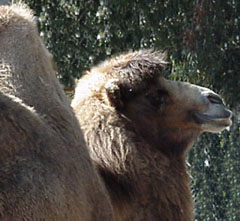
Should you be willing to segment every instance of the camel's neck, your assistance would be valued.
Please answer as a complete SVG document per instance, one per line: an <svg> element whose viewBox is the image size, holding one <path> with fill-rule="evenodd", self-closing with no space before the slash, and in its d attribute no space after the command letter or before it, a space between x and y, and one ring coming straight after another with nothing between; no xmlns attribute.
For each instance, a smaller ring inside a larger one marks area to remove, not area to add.
<svg viewBox="0 0 240 221"><path fill-rule="evenodd" d="M119 220L123 218L127 220L130 216L132 220L142 220L137 218L142 216L143 220L154 220L158 217L160 218L156 220L182 221L193 221L193 201L191 196L190 181L184 159L170 159L163 155L155 153L152 153L147 150L143 153L139 153L133 157L135 162L130 164L135 164L136 168L127 168L130 170L123 174L116 174L110 173L105 170L100 170L112 199L116 213L119 214Z"/></svg>
<svg viewBox="0 0 240 221"><path fill-rule="evenodd" d="M175 131L166 131L166 133L162 133L163 137L159 136L154 143L149 141L144 140L147 144L142 146L140 150L138 145L138 153L140 157L135 159L141 159L137 165L141 165L138 170L139 174L139 178L136 179L136 185L139 185L140 192L136 193L136 197L140 197L138 200L143 203L146 199L146 206L151 204L151 210L157 212L155 213L160 214L161 220L182 221L189 221L193 220L193 203L190 186L190 178L187 170L186 159L186 154L199 134L197 131L180 131L178 135ZM155 203L150 203L152 199ZM149 220L151 220L150 216Z"/></svg>
<svg viewBox="0 0 240 221"><path fill-rule="evenodd" d="M150 142L141 134L136 131L133 124L127 123L124 118L119 121L119 116L115 117L114 112L105 116L104 111L100 112L101 106L86 106L86 110L84 110L85 105L83 102L78 113L79 120L85 135L86 141L90 150L91 157L96 164L110 194L116 214L119 214L119 220L154 220L185 221L192 221L192 216L193 206L190 189L190 183L185 162L185 155L184 151L179 151L179 154L173 154L176 149L185 150L191 143L183 142L183 139L178 139L177 142L171 142L167 139L159 141L158 146L154 146L158 142ZM170 148L172 154L167 154L167 150L163 148ZM89 119L94 119L94 121L89 122Z"/></svg>

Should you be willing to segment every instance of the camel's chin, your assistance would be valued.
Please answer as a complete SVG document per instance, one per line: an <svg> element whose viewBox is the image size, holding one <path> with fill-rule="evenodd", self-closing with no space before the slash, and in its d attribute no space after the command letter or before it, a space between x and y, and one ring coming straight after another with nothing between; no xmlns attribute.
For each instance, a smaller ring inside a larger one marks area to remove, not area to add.
<svg viewBox="0 0 240 221"><path fill-rule="evenodd" d="M195 120L202 130L203 131L209 132L216 133L220 132L227 128L231 126L232 124L231 116L232 116L231 112L229 112L229 114L223 116L219 115L210 115L203 113L196 113L194 114L194 118Z"/></svg>

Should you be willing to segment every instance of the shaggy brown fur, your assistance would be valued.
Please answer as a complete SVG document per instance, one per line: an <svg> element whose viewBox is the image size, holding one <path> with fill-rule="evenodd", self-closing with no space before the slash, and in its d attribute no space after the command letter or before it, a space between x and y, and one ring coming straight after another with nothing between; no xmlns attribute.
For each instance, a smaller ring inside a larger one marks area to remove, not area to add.
<svg viewBox="0 0 240 221"><path fill-rule="evenodd" d="M78 121L75 117L69 102L55 75L51 60L52 58L39 37L31 11L22 5L0 6L0 138L0 221L36 220L63 221L75 221L112 220L112 207L104 186L92 164L81 133Z"/></svg>
<svg viewBox="0 0 240 221"><path fill-rule="evenodd" d="M117 220L132 221L157 221L193 221L193 203L189 183L189 177L185 163L186 153L200 133L204 131L220 131L231 124L231 112L224 108L218 95L207 89L188 84L168 81L160 76L166 63L164 54L150 50L143 50L138 52L125 54L110 60L94 68L79 81L77 85L75 97L72 104L78 117L85 136L86 141L89 147L91 156L104 180L110 194ZM222 119L221 123L215 121L216 117Z"/></svg>

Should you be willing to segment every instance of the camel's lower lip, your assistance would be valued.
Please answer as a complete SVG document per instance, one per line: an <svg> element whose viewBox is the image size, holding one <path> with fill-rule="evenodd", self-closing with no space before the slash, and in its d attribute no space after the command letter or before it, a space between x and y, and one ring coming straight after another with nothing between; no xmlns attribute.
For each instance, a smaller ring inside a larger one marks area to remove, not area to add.
<svg viewBox="0 0 240 221"><path fill-rule="evenodd" d="M194 113L194 118L197 123L202 124L206 123L211 124L218 124L220 126L227 127L231 126L232 122L231 117L232 115L230 111L228 113L223 116L214 115L210 115L201 113Z"/></svg>

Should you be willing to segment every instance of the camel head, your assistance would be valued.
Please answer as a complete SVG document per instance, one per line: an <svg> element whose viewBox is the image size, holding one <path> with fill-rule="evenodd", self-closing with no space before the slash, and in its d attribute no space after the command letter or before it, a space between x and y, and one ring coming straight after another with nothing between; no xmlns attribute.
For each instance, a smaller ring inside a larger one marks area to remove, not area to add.
<svg viewBox="0 0 240 221"><path fill-rule="evenodd" d="M232 112L226 108L222 99L218 94L209 89L188 83L169 80L165 79L161 74L166 63L163 58L163 54L147 50L125 55L114 60L117 64L109 70L109 64L101 66L104 70L105 74L103 78L105 82L101 93L107 104L112 106L118 110L118 113L128 119L138 132L143 137L156 146L160 144L165 143L169 148L171 142L173 146L182 146L191 146L198 136L203 132L220 132L231 125Z"/></svg>
<svg viewBox="0 0 240 221"><path fill-rule="evenodd" d="M79 102L79 107L81 107L81 100L88 101L88 97L92 99L94 97L103 105L113 108L115 112L129 123L139 135L152 146L162 146L173 147L173 153L177 147L181 146L180 150L187 150L191 147L193 143L202 132L220 132L231 125L232 112L226 108L221 97L212 91L206 88L183 82L173 81L165 79L162 74L167 63L163 53L150 50L140 50L140 51L124 54L109 60L92 69L86 76L82 78L76 89L76 97L71 105L76 106Z"/></svg>

